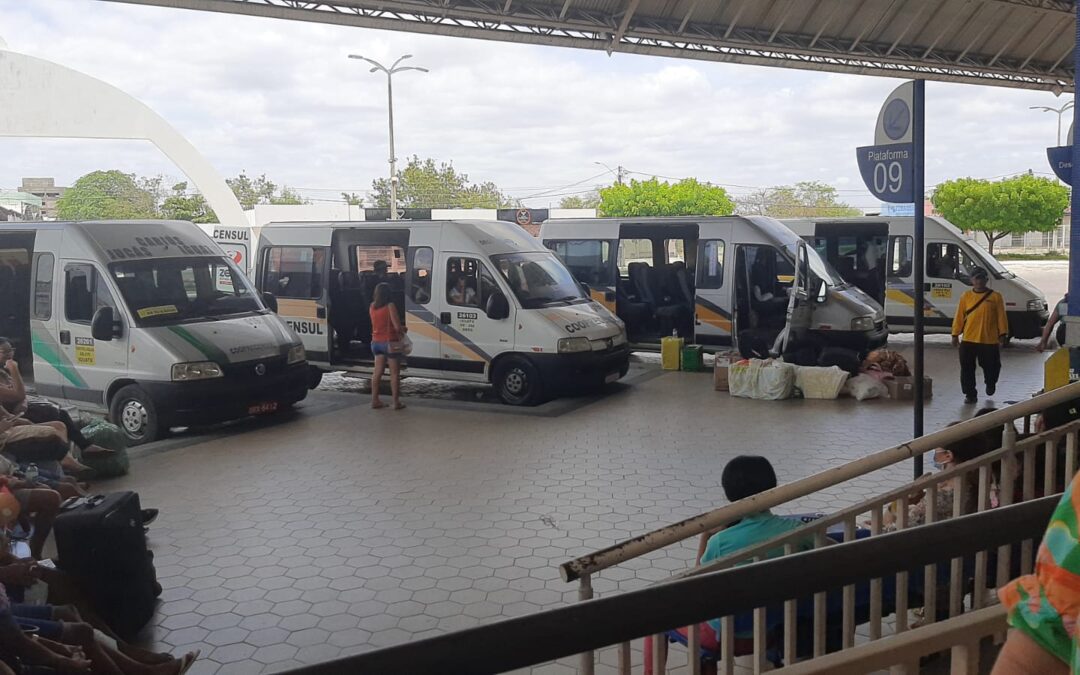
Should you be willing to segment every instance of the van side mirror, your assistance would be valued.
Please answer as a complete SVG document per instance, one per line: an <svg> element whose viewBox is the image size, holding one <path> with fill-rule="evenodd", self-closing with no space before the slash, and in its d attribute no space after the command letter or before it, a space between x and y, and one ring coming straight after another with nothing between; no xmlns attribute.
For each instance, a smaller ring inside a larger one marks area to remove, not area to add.
<svg viewBox="0 0 1080 675"><path fill-rule="evenodd" d="M119 332L115 323L114 311L112 307L105 306L98 309L92 317L91 326L91 335L95 340L106 341L111 341L115 337L119 337Z"/></svg>
<svg viewBox="0 0 1080 675"><path fill-rule="evenodd" d="M485 309L486 314L490 319L499 320L506 319L509 315L510 311L508 299L501 291L494 291L488 298Z"/></svg>
<svg viewBox="0 0 1080 675"><path fill-rule="evenodd" d="M275 294L265 291L260 295L265 306L274 313L278 313L278 304Z"/></svg>

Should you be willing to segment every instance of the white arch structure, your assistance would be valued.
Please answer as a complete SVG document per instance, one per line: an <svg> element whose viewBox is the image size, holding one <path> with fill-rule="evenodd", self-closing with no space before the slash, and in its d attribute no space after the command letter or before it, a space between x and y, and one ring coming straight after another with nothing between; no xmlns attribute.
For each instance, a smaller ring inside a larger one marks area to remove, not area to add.
<svg viewBox="0 0 1080 675"><path fill-rule="evenodd" d="M0 136L21 137L145 140L151 142L177 165L204 197L222 224L240 227L247 226L247 220L240 205L220 174L182 135L146 105L115 87L95 78L49 61L11 51L0 38Z"/></svg>

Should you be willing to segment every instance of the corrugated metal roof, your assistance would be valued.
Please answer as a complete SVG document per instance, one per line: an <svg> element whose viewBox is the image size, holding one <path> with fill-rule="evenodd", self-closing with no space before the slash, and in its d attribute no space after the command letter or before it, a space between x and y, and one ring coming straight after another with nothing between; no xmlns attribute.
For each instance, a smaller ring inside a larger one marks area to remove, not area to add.
<svg viewBox="0 0 1080 675"><path fill-rule="evenodd" d="M1074 0L109 0L123 2L515 42L826 71L966 82L1056 91L1072 90L1075 35Z"/></svg>

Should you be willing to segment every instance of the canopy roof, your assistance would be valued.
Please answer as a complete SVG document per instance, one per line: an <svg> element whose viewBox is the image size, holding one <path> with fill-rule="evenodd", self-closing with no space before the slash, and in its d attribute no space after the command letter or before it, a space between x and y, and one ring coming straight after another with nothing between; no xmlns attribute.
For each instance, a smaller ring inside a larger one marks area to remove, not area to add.
<svg viewBox="0 0 1080 675"><path fill-rule="evenodd" d="M1062 92L1072 89L1075 36L1074 0L110 0L122 2L514 42L814 70L986 84Z"/></svg>

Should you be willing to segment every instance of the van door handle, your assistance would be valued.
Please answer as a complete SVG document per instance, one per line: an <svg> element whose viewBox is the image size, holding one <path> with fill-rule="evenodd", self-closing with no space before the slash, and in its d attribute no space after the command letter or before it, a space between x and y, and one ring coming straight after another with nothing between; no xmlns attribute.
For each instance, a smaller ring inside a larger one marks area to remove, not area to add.
<svg viewBox="0 0 1080 675"><path fill-rule="evenodd" d="M62 330L59 334L59 340L61 344L68 345L70 344L70 332L66 330Z"/></svg>
<svg viewBox="0 0 1080 675"><path fill-rule="evenodd" d="M326 319L326 308L322 306L318 306L316 312L317 318Z"/></svg>
<svg viewBox="0 0 1080 675"><path fill-rule="evenodd" d="M450 312L442 312L440 316L440 322L445 325L450 325L452 321L451 314Z"/></svg>

